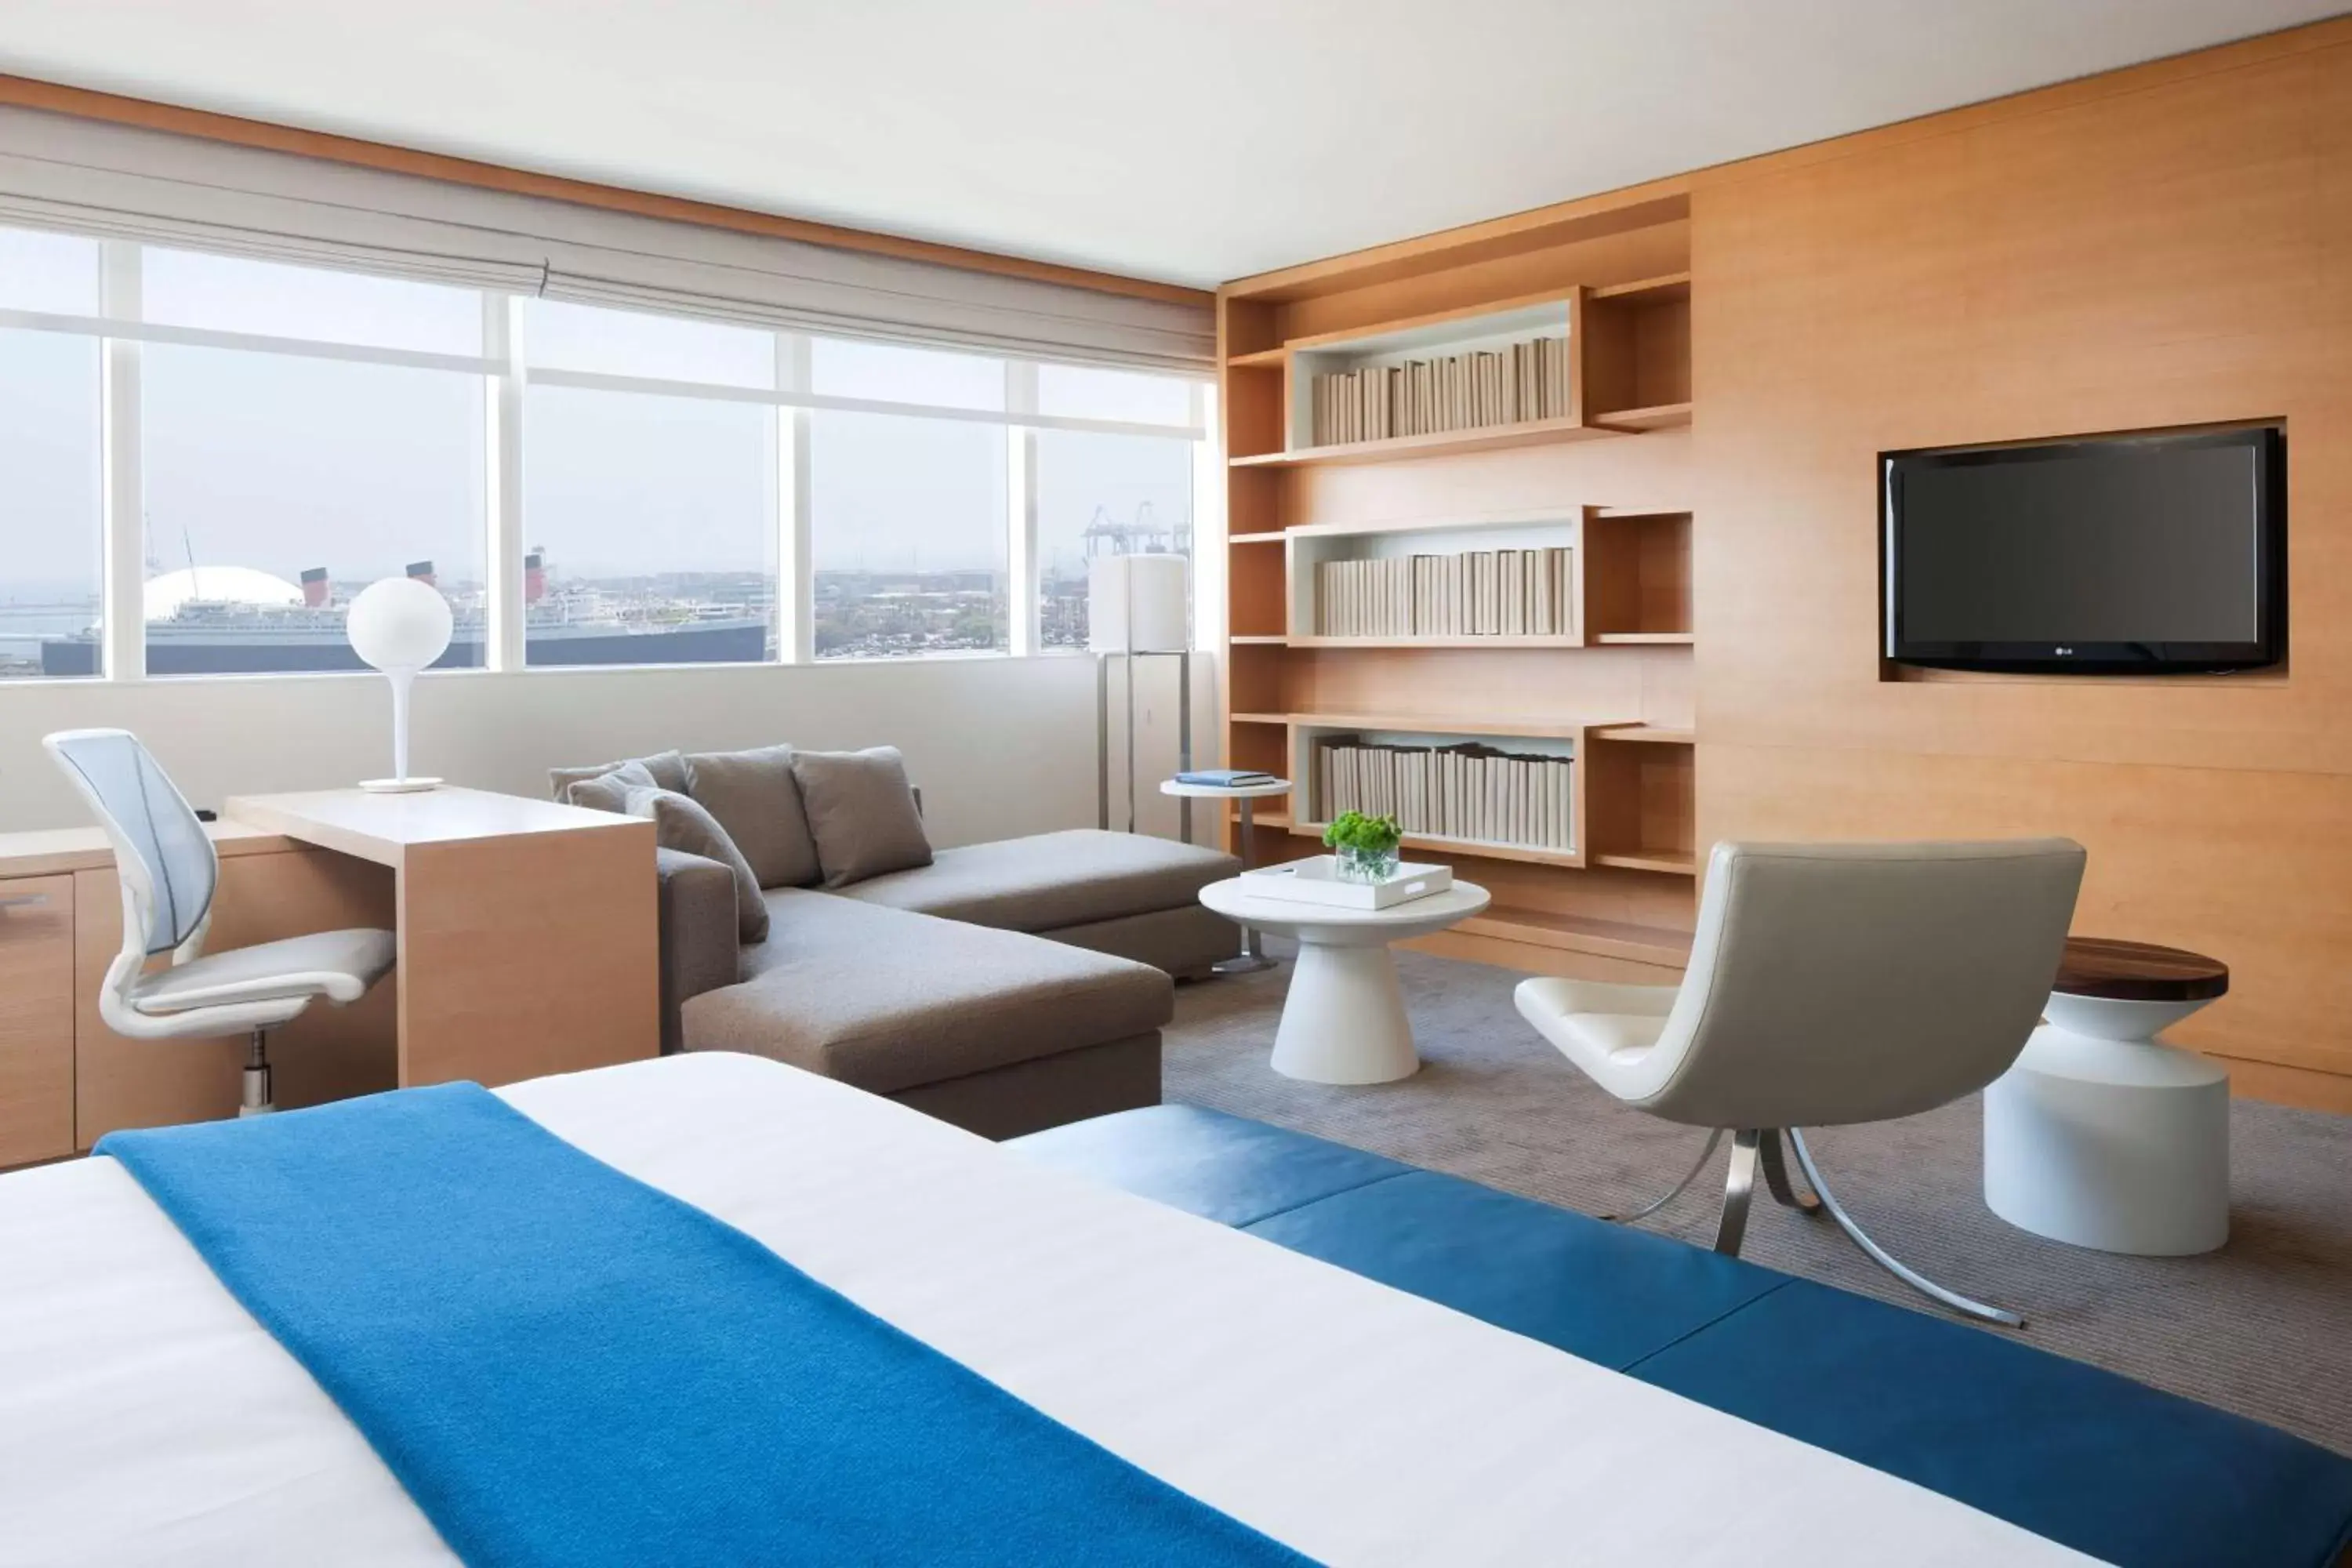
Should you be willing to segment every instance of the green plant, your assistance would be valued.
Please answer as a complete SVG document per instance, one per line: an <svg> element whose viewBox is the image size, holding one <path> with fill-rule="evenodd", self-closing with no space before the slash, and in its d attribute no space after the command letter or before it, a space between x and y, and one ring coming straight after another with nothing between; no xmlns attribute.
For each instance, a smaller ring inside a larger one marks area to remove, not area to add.
<svg viewBox="0 0 2352 1568"><path fill-rule="evenodd" d="M1349 810L1340 814L1326 829L1323 841L1328 847L1349 849L1367 854L1379 855L1394 851L1400 845L1401 830L1394 818L1388 816L1372 816Z"/></svg>

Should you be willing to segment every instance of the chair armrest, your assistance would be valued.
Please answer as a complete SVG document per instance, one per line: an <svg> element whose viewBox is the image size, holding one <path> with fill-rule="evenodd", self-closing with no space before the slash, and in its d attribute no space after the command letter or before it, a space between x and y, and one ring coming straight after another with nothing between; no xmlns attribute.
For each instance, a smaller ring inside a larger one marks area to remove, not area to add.
<svg viewBox="0 0 2352 1568"><path fill-rule="evenodd" d="M668 848L657 848L660 1028L661 1048L665 1054L681 1049L680 1009L685 1001L709 990L735 984L740 976L737 897L733 874L728 867L704 858Z"/></svg>

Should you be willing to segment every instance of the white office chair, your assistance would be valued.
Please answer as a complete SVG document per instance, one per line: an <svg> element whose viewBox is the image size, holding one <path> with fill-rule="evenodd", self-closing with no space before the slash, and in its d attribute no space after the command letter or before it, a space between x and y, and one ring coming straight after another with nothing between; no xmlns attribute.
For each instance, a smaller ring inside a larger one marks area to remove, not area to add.
<svg viewBox="0 0 2352 1568"><path fill-rule="evenodd" d="M356 1000L394 966L396 942L388 930L352 929L303 935L211 954L203 952L218 872L217 855L194 811L138 739L127 731L98 729L52 732L42 742L97 815L114 848L123 902L123 945L102 980L99 1009L108 1026L136 1038L212 1037L249 1029L252 1043L244 1076L240 1115L264 1114L274 1109L266 1032L296 1017L318 996L341 1005ZM149 973L149 958L169 952L172 966Z"/></svg>
<svg viewBox="0 0 2352 1568"><path fill-rule="evenodd" d="M1758 1165L1775 1201L1811 1215L1824 1211L1874 1261L1927 1295L1971 1316L2021 1327L2020 1316L1955 1294L1900 1263L1864 1234L1825 1185L1799 1128L1889 1120L1927 1111L1982 1088L2010 1068L2038 1022L2058 969L2086 857L2070 839L1979 843L1720 844L1712 856L1688 968L1679 988L1533 978L1517 987L1518 1011L1574 1064L1616 1098L1663 1119L1711 1129L1696 1164L1664 1197L1621 1218L1630 1223L1662 1209L1696 1179L1727 1130L1735 1134L1715 1250L1738 1253ZM1782 1155L1783 1132L1817 1199L1794 1191Z"/></svg>

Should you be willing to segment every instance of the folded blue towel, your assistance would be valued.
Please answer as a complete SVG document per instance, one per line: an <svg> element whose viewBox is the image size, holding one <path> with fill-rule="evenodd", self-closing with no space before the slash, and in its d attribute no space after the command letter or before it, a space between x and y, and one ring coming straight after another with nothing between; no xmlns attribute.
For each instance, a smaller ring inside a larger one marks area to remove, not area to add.
<svg viewBox="0 0 2352 1568"><path fill-rule="evenodd" d="M120 1159L247 1310L303 1364L362 1433L454 1552L468 1563L563 1565L869 1563L1302 1564L1303 1557L1128 1463L810 1278L749 1236L582 1152L476 1085L451 1083L260 1119L109 1134L96 1152Z"/></svg>

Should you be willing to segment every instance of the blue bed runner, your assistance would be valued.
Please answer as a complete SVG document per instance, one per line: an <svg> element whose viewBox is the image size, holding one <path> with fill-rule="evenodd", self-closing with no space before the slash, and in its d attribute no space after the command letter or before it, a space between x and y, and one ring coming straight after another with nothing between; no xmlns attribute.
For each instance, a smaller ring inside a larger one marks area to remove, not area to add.
<svg viewBox="0 0 2352 1568"><path fill-rule="evenodd" d="M471 1564L877 1563L1299 1564L1307 1559L1140 1470L820 1284L745 1234L582 1152L475 1085L451 1083L257 1120L109 1134L96 1152L120 1159L240 1301L315 1378L369 1441L456 1554Z"/></svg>
<svg viewBox="0 0 2352 1568"><path fill-rule="evenodd" d="M1008 1145L1029 1156L1234 1226L1914 1482L2123 1568L2333 1568L2352 1537L2352 1460L2264 1426L2047 1352L2017 1337L1981 1331L1309 1136L1196 1108L1171 1105L1129 1111L1016 1139Z"/></svg>

